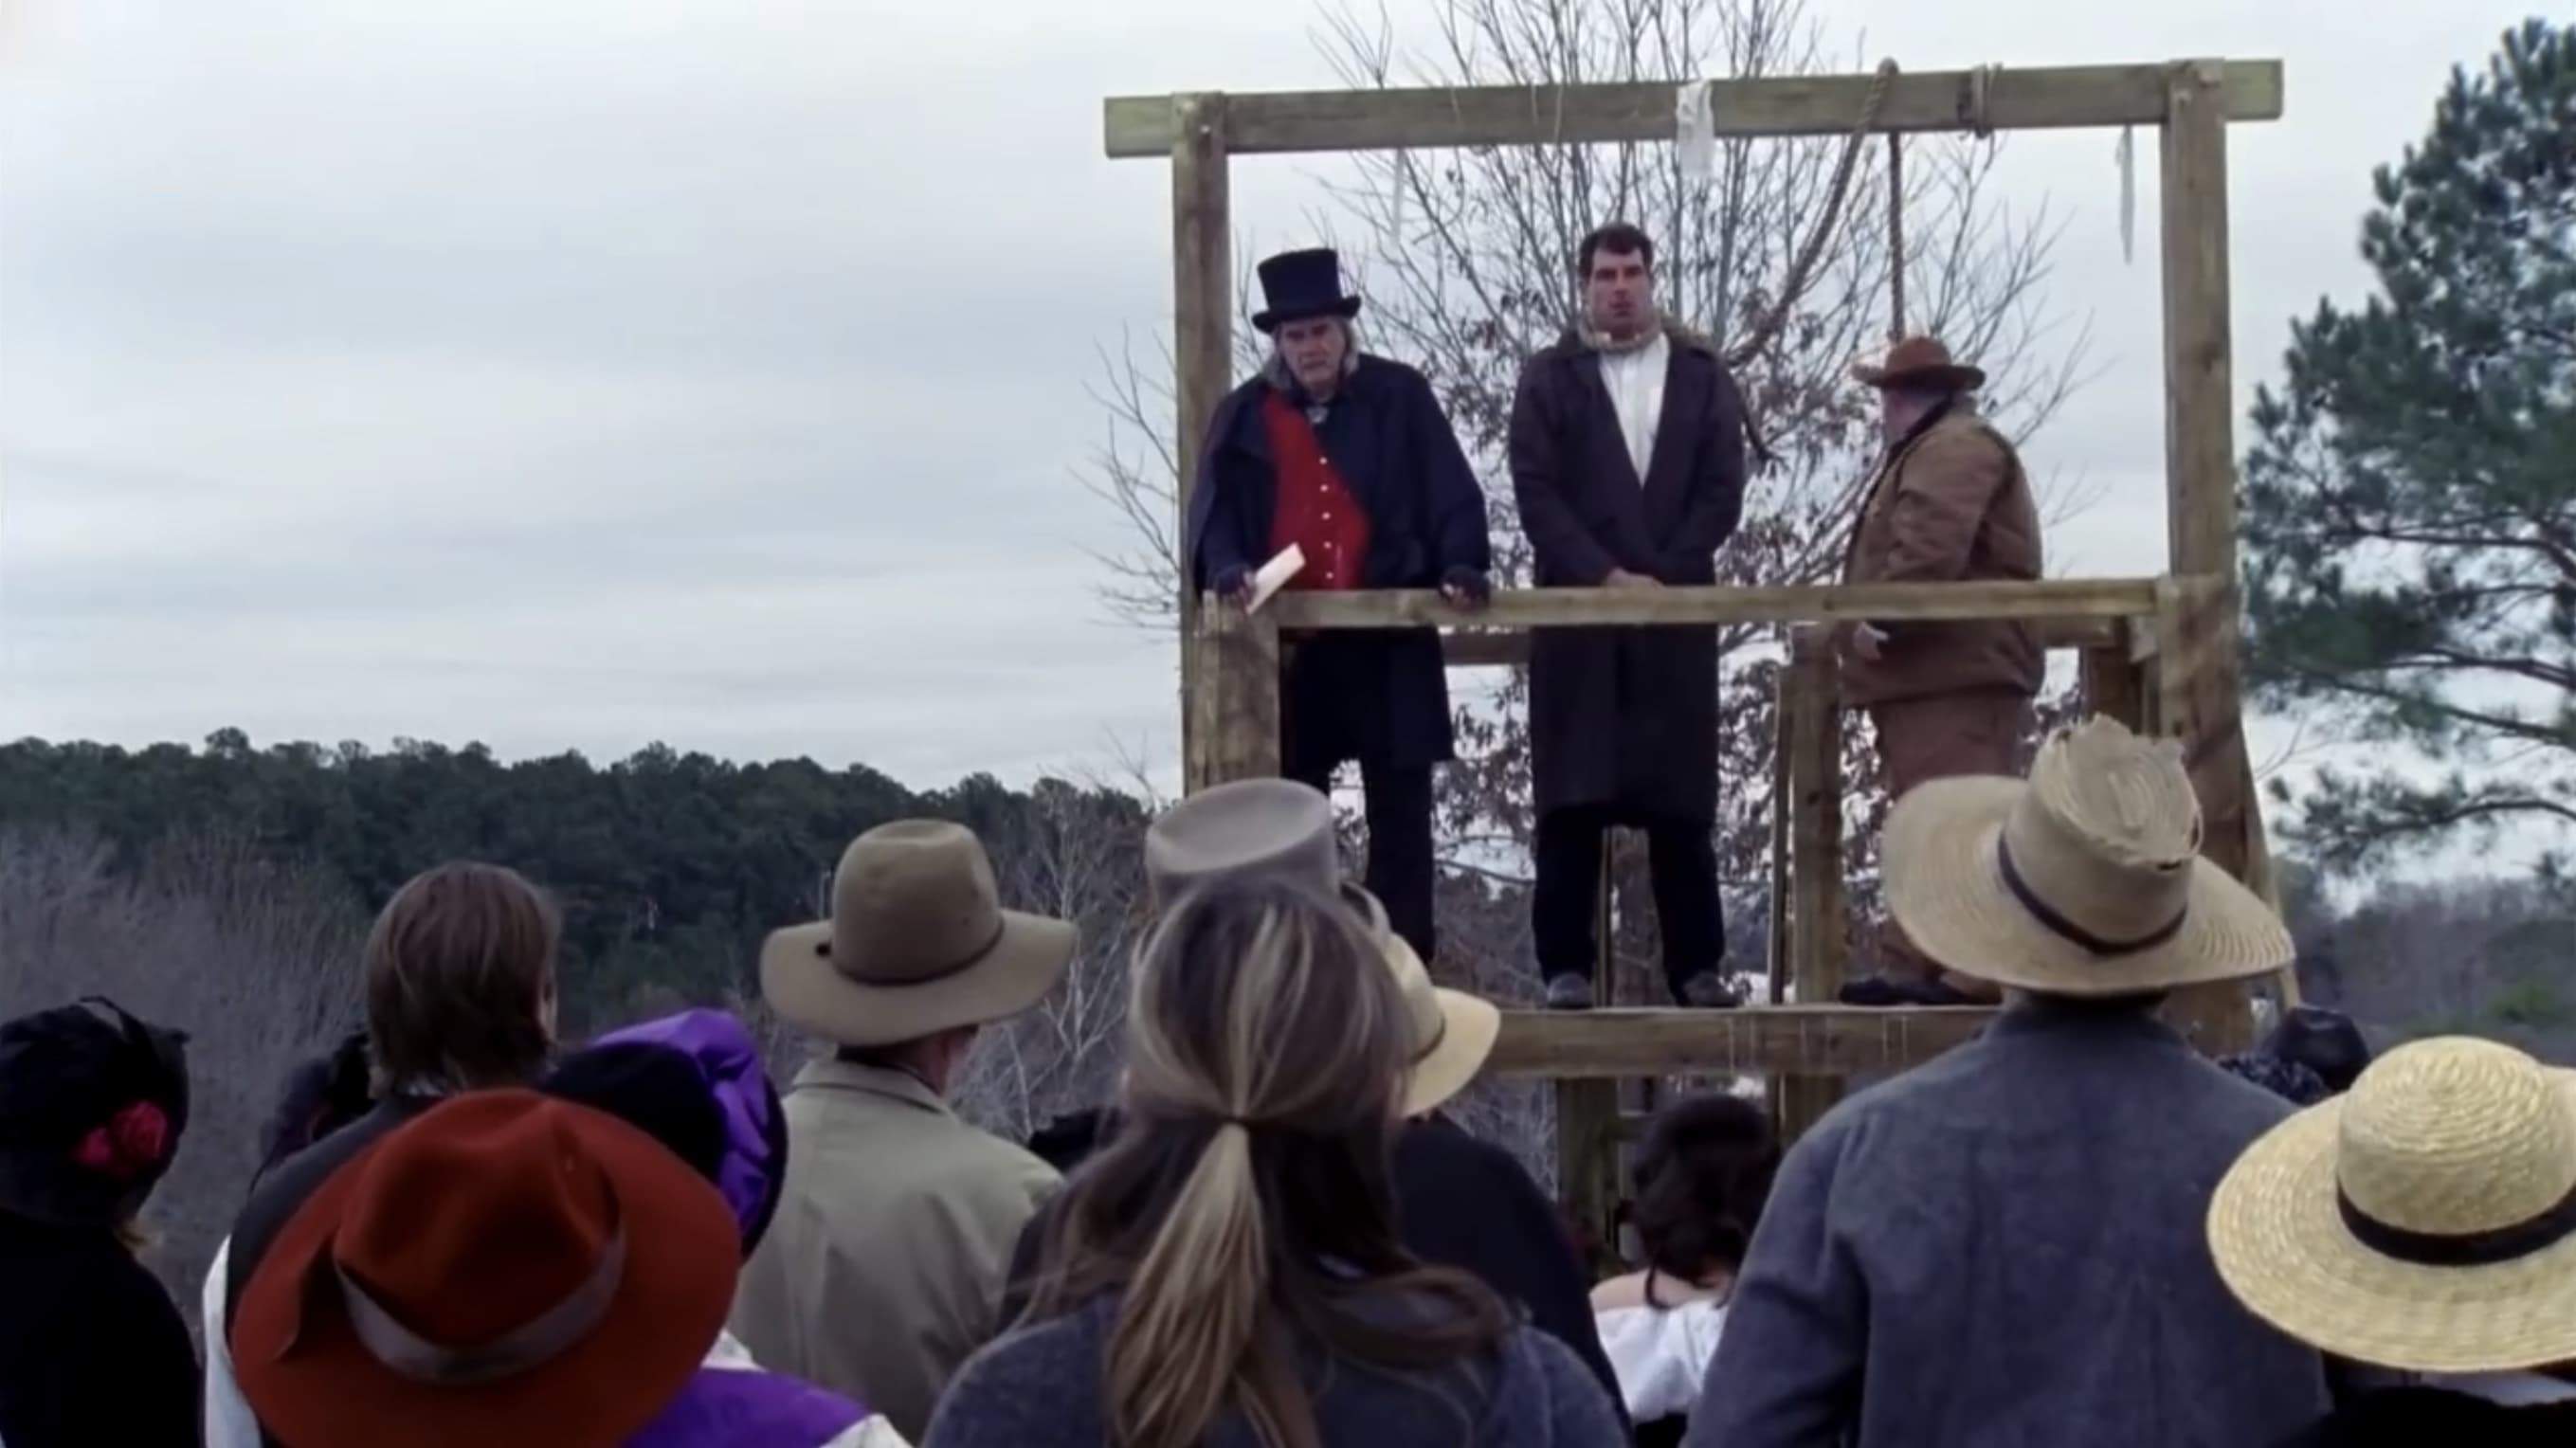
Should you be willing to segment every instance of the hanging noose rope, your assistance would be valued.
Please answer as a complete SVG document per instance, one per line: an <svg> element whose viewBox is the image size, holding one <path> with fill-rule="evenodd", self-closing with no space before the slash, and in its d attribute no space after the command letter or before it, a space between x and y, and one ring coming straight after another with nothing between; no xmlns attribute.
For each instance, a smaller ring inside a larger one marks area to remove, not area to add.
<svg viewBox="0 0 2576 1448"><path fill-rule="evenodd" d="M1905 288L1906 278L1906 255L1903 226L1904 188L1902 164L1902 140L1900 134L1891 130L1888 136L1888 200L1887 204L1888 260L1890 283L1890 322L1888 336L1891 343L1902 340L1907 333Z"/></svg>
<svg viewBox="0 0 2576 1448"><path fill-rule="evenodd" d="M1729 369L1741 369L1764 353L1787 324L1791 311L1807 292L1816 265L1840 215L1862 151L1876 123L1891 81L1900 71L1891 58L1880 63L1871 81L1862 112L1839 158L1828 191L1825 207L1794 259L1779 296L1749 337L1726 354Z"/></svg>

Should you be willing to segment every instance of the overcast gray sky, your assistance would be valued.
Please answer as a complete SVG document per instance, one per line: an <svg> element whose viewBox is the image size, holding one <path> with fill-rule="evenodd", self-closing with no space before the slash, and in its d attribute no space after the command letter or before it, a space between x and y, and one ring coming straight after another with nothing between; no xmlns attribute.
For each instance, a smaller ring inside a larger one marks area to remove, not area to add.
<svg viewBox="0 0 2576 1448"><path fill-rule="evenodd" d="M575 747L608 758L655 739L724 755L867 762L915 785L1114 766L1122 749L1167 767L1177 742L1171 647L1110 622L1089 593L1117 526L1069 475L1102 428L1085 390L1097 344L1169 318L1165 168L1101 158L1099 98L1110 93L1329 86L1305 0L651 3L646 0L231 0L9 0L0 31L0 735L190 741L230 724L257 738L484 740L508 757ZM2275 369L2290 317L2363 285L2353 244L2372 166L2420 135L2450 64L2480 61L2528 0L2178 0L2119 8L2021 0L1815 0L1829 24L1911 69L2142 61L2215 54L2286 61L2286 119L2232 131L2236 371L2243 391ZM2054 572L2152 574L2164 561L2153 137L2142 132L2136 264L2121 264L2112 132L2016 137L2004 165L2015 206L2048 202L2069 218L2052 299L2094 326L2101 377L2031 446L2033 464L2101 487L2105 500L2052 539ZM1240 164L1237 218L1252 245L1295 244L1324 160Z"/></svg>

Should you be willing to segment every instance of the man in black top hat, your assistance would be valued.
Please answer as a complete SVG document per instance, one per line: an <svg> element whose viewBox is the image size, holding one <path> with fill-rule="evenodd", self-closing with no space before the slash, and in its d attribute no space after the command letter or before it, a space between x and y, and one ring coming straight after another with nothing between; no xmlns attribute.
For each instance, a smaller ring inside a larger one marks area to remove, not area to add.
<svg viewBox="0 0 2576 1448"><path fill-rule="evenodd" d="M1267 306L1251 320L1275 345L1260 374L1228 395L1214 411L1189 504L1188 548L1192 581L1241 607L1253 599L1253 572L1294 544L1305 560L1288 589L1438 589L1454 604L1479 607L1490 595L1490 552L1484 495L1425 377L1408 366L1358 350L1352 323L1362 303L1343 288L1336 253L1314 248L1270 257L1257 268ZM1324 790L1345 759L1361 764L1369 839L1366 884L1388 910L1391 924L1427 962L1433 951L1432 767L1454 753L1438 632L1420 628L1323 632L1283 639L1281 773Z"/></svg>

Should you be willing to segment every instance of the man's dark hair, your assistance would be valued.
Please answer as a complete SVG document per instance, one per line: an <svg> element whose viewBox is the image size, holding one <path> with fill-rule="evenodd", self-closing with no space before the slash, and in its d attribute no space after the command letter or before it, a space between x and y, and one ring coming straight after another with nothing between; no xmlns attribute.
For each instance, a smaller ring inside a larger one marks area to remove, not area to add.
<svg viewBox="0 0 2576 1448"><path fill-rule="evenodd" d="M1578 270L1581 277L1590 278L1596 253L1606 250L1615 255L1640 255L1650 271L1654 260L1654 246L1647 234L1634 224L1621 221L1606 224L1587 234L1578 245Z"/></svg>

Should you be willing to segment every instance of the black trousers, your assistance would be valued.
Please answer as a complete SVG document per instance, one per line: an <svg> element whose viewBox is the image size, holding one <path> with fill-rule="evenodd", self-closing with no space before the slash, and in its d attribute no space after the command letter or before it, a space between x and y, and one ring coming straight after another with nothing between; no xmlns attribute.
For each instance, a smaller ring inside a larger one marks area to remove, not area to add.
<svg viewBox="0 0 2576 1448"><path fill-rule="evenodd" d="M1387 910L1390 925L1427 964L1433 959L1435 943L1433 892L1435 878L1432 834L1433 764L1395 765L1362 761L1361 766L1367 836L1365 885ZM1322 791L1331 790L1332 765L1299 770L1289 776Z"/></svg>
<svg viewBox="0 0 2576 1448"><path fill-rule="evenodd" d="M1563 806L1540 817L1536 832L1533 925L1538 962L1543 978L1568 973L1590 978L1595 971L1595 928L1604 833L1615 824L1641 829L1647 834L1652 888L1660 926L1664 973L1678 1000L1680 984L1699 972L1717 970L1723 957L1724 929L1710 821L1694 817L1651 814L1606 805Z"/></svg>

